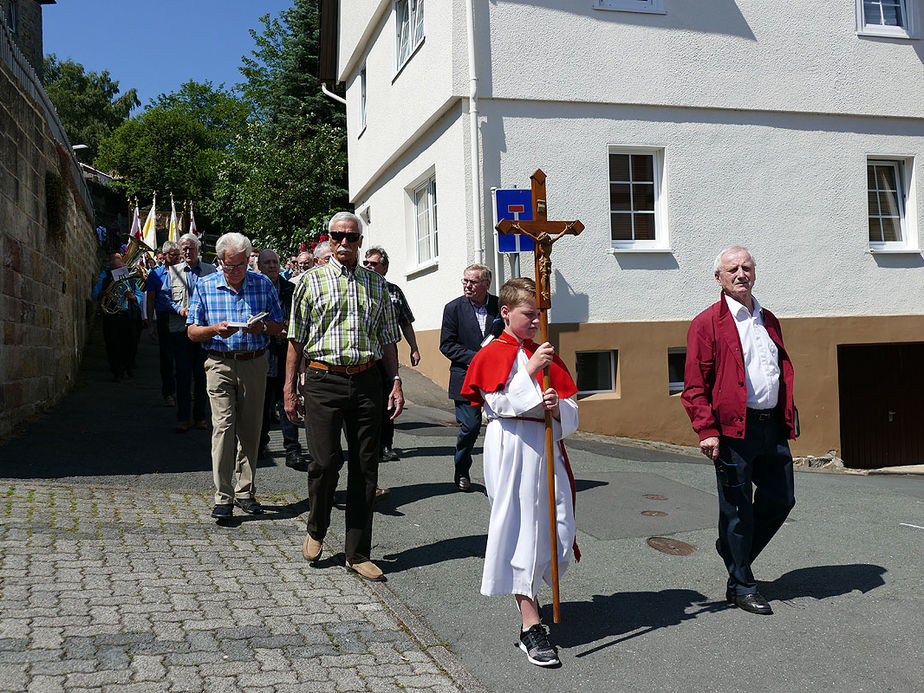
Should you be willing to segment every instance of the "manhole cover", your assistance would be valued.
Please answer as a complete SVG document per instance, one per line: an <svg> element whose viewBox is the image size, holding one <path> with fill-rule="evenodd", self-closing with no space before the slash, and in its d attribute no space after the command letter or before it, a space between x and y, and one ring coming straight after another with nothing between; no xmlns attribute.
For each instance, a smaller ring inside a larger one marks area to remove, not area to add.
<svg viewBox="0 0 924 693"><path fill-rule="evenodd" d="M663 495L653 494L647 494L643 497L650 500L654 500L663 501L668 500L668 497Z"/></svg>
<svg viewBox="0 0 924 693"><path fill-rule="evenodd" d="M697 549L694 546L677 540L664 537L656 537L647 538L647 544L657 550L671 555L684 556L690 555Z"/></svg>
<svg viewBox="0 0 924 693"><path fill-rule="evenodd" d="M651 517L665 517L669 514L663 511L651 510L643 510L640 514L644 516Z"/></svg>

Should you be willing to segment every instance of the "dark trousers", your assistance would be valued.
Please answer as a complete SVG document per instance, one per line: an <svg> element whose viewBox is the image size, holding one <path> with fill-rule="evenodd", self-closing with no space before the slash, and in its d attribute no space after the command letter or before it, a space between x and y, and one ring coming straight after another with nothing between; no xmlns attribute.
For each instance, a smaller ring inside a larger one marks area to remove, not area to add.
<svg viewBox="0 0 924 693"><path fill-rule="evenodd" d="M176 389L173 354L168 323L170 312L166 311L157 311L156 327L158 339L160 372L163 398L174 395Z"/></svg>
<svg viewBox="0 0 924 693"><path fill-rule="evenodd" d="M206 356L206 352L199 343L193 342L188 338L185 331L169 333L175 368L177 411L177 420L181 422L193 420L200 421L207 419L207 403L206 380L204 365Z"/></svg>
<svg viewBox="0 0 924 693"><path fill-rule="evenodd" d="M309 500L310 506L306 529L314 539L323 540L329 526L334 497L344 460L340 441L341 427L345 425L349 453L346 504L345 554L347 561L356 564L370 559L373 515L380 451L380 432L382 413L382 381L379 369L374 367L354 375L350 375L306 369L304 391L308 442L313 459L308 468Z"/></svg>
<svg viewBox="0 0 924 693"><path fill-rule="evenodd" d="M138 343L141 330L140 315L130 309L113 314L103 313L102 324L107 357L110 369L115 379L130 373L134 369Z"/></svg>
<svg viewBox="0 0 924 693"><path fill-rule="evenodd" d="M782 525L795 503L792 458L783 428L774 415L763 421L755 411L748 410L744 439L721 436L719 457L715 462L719 503L719 547L729 573L728 587L740 595L757 592L757 584L751 569L751 564Z"/></svg>
<svg viewBox="0 0 924 693"><path fill-rule="evenodd" d="M460 425L457 437L456 451L454 456L455 472L455 478L457 482L460 476L469 477L472 464L472 452L481 428L482 418L482 407L474 406L467 402L456 402L455 404L455 412L456 420Z"/></svg>
<svg viewBox="0 0 924 693"><path fill-rule="evenodd" d="M274 410L278 413L285 451L287 453L301 453L301 446L299 440L299 427L291 423L285 413L282 397L284 382L284 376L268 377L266 381L266 391L264 401L262 427L260 439L261 447L267 444L269 437L269 431L272 425L272 415Z"/></svg>
<svg viewBox="0 0 924 693"><path fill-rule="evenodd" d="M382 361L379 361L377 365L380 371L382 377L383 405L383 411L381 427L381 444L382 448L392 448L394 439L394 421L391 417L393 410L388 410L388 399L391 393L394 381L388 378Z"/></svg>

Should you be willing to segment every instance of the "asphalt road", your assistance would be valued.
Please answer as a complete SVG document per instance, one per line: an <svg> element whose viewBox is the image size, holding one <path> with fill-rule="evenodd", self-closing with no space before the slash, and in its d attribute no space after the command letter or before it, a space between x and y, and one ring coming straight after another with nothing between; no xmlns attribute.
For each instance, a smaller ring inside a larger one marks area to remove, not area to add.
<svg viewBox="0 0 924 693"><path fill-rule="evenodd" d="M487 689L497 691L924 691L924 622L918 601L924 598L924 478L917 476L854 476L830 473L798 473L796 479L797 504L785 526L754 566L763 592L777 613L770 617L755 616L725 605L723 568L714 550L716 502L712 469L695 456L579 436L568 446L578 485L578 540L585 558L562 578L561 623L551 627L552 638L560 647L563 667L548 671L529 665L515 645L518 618L512 598L485 598L478 591L489 514L478 461L473 472L474 492L464 494L453 489L451 456L455 435L449 404L433 384L410 372L405 379L412 404L399 421L396 442L403 459L381 466L379 483L392 489L376 516L373 554L388 575L387 589L436 634ZM135 383L108 383L98 342L90 348L78 386L56 409L0 448L0 475L12 479L50 479L74 485L115 485L170 490L211 488L208 432L173 433L172 410L161 407L152 347L144 345ZM257 492L306 496L305 475L284 468L279 433L274 431L270 455L261 460ZM645 539L664 535L697 547L690 556L669 555L650 548ZM551 622L550 589L540 595L546 622ZM342 517L336 517L330 531L342 534ZM653 509L664 516L641 515Z"/></svg>

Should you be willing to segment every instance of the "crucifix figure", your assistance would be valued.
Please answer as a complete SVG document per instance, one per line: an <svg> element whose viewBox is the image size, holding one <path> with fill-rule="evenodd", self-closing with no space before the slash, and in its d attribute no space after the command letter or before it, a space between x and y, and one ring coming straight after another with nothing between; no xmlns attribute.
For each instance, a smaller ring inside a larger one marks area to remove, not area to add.
<svg viewBox="0 0 924 693"><path fill-rule="evenodd" d="M564 235L580 235L585 226L578 220L570 221L548 221L545 184L546 174L539 168L531 177L533 220L501 220L496 227L498 232L506 234L524 234L535 241L535 262L536 304L540 312L541 342L548 342L548 324L547 311L551 306L551 255L553 244ZM560 623L560 609L555 498L555 488L552 416L550 411L545 411L546 460L549 498L549 518L552 566L553 622ZM543 370L543 391L551 386L549 367Z"/></svg>

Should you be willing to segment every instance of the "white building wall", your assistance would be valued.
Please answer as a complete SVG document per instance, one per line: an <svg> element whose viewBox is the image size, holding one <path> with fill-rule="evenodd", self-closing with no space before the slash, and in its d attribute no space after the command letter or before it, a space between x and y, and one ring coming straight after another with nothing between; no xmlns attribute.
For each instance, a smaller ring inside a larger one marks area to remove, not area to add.
<svg viewBox="0 0 924 693"><path fill-rule="evenodd" d="M485 186L528 187L530 174L539 166L546 172L549 219L581 219L587 228L579 237L561 239L552 256L556 280L552 322L596 322L688 319L719 296L712 274L713 258L723 248L737 243L750 247L758 261L757 298L783 317L919 313L924 302L921 255L875 256L868 252L866 163L868 153L915 155L918 168L924 157L924 136L917 121L677 109L484 101ZM672 253L610 253L608 145L655 146L664 148L668 230ZM913 230L920 248L924 187L918 174L915 188L917 225Z"/></svg>

